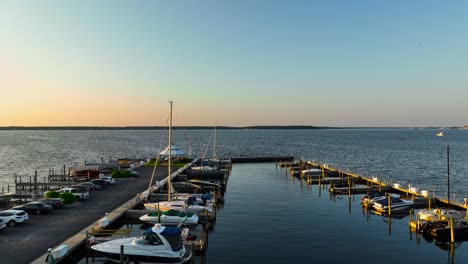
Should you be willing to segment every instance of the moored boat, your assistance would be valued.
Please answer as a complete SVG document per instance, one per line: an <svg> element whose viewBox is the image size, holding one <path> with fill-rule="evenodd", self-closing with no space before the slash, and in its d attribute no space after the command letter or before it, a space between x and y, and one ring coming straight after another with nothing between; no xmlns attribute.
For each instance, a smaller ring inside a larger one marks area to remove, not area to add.
<svg viewBox="0 0 468 264"><path fill-rule="evenodd" d="M425 232L429 233L438 241L442 242L451 241L451 229L448 221L439 221L435 222L428 222L425 228ZM454 223L453 230L454 241L464 241L468 240L468 224L467 220L463 219L454 219Z"/></svg>
<svg viewBox="0 0 468 264"><path fill-rule="evenodd" d="M197 225L199 218L196 214L189 212L183 212L175 210L170 210L163 212L154 212L144 215L139 218L143 222L155 224L159 222L164 225L177 225L181 224L190 225Z"/></svg>
<svg viewBox="0 0 468 264"><path fill-rule="evenodd" d="M401 211L410 209L413 206L414 202L410 200L404 200L400 198L394 197L385 197L385 199L381 199L374 202L373 206L374 210L381 212L388 212L389 210L394 211ZM390 201L390 207L389 204L389 199Z"/></svg>
<svg viewBox="0 0 468 264"><path fill-rule="evenodd" d="M181 200L178 200L174 201L165 201L154 203L144 203L144 206L146 210L158 211L163 211L176 210L186 212L191 212L197 214L204 214L207 212L212 214L213 210L212 206L200 205L190 205L186 202L188 201Z"/></svg>
<svg viewBox="0 0 468 264"><path fill-rule="evenodd" d="M451 209L446 209L436 208L438 209L430 210L420 210L417 214L420 220L427 221L434 221L447 220L451 218L458 219L460 219L464 217L462 213L459 211Z"/></svg>
<svg viewBox="0 0 468 264"><path fill-rule="evenodd" d="M111 260L118 261L121 259L121 246L123 246L123 253L128 263L132 262L141 263L177 263L181 264L186 262L191 259L192 254L191 250L185 247L183 244L181 233L181 229L177 227L166 227L156 223L152 228L147 229L141 236L128 238L118 239L98 244L92 246L91 249L100 253L105 257Z"/></svg>
<svg viewBox="0 0 468 264"><path fill-rule="evenodd" d="M385 198L385 194L379 191L373 190L369 191L369 192L362 196L361 200L361 204L365 206L372 206L375 200L371 200L378 197L380 197Z"/></svg>

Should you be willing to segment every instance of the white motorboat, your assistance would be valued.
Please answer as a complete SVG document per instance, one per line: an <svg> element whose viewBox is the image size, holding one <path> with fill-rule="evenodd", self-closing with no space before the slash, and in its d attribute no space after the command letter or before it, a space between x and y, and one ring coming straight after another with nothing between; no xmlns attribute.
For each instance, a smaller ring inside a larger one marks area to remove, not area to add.
<svg viewBox="0 0 468 264"><path fill-rule="evenodd" d="M170 201L165 201L154 203L144 203L144 206L146 210L158 211L162 211L175 210L186 212L191 212L197 214L204 214L207 210L208 214L213 212L213 207L208 205L188 204L186 200L172 200Z"/></svg>
<svg viewBox="0 0 468 264"><path fill-rule="evenodd" d="M374 201L373 207L375 211L382 212L389 212L389 207L391 211L401 211L410 209L414 203L413 201L409 200L404 200L400 198L394 197L384 197L386 198ZM390 199L390 208L389 206L389 198Z"/></svg>
<svg viewBox="0 0 468 264"><path fill-rule="evenodd" d="M181 234L181 229L177 227L165 227L159 224L154 224L156 225L144 232L141 236L114 240L94 245L90 248L100 253L105 257L111 260L118 261L121 259L121 246L123 246L123 253L128 263L132 262L141 263L177 263L181 264L190 260L192 253L190 249L184 247Z"/></svg>
<svg viewBox="0 0 468 264"><path fill-rule="evenodd" d="M199 217L195 213L187 212L183 212L175 210L170 210L163 212L154 212L141 216L139 219L144 222L153 224L160 223L164 225L178 225L182 224L189 225L194 225L198 224Z"/></svg>
<svg viewBox="0 0 468 264"><path fill-rule="evenodd" d="M374 201L377 199L386 198L384 193L383 193L379 191L372 190L365 194L361 199L361 204L364 206L372 206Z"/></svg>
<svg viewBox="0 0 468 264"><path fill-rule="evenodd" d="M382 200L388 200L388 197L399 198L400 196L401 195L391 193L387 193L383 194L382 192L376 191L372 191L370 192L369 192L361 198L361 203L365 206L371 207L373 206L375 202Z"/></svg>
<svg viewBox="0 0 468 264"><path fill-rule="evenodd" d="M435 135L441 137L443 136L443 132L440 132Z"/></svg>
<svg viewBox="0 0 468 264"><path fill-rule="evenodd" d="M212 166L193 166L195 167L190 167L191 170L195 170L208 171L214 171L218 169Z"/></svg>

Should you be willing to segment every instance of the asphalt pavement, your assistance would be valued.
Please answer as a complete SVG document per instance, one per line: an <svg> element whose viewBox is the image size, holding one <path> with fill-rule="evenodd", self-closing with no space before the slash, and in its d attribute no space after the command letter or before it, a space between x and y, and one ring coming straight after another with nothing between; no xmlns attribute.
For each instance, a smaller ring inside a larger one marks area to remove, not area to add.
<svg viewBox="0 0 468 264"><path fill-rule="evenodd" d="M106 212L110 212L141 192L148 188L149 181L152 173L153 167L140 167L133 169L139 172L139 176L135 178L123 179L116 179L116 184L108 186L101 190L92 192L88 200L82 202L79 201L59 209L54 209L50 214L42 215L29 215L30 219L23 224L19 224L14 227L8 227L0 232L0 263L6 263L10 264L19 263L29 263L36 259L45 253L48 248L53 248L59 245L64 241L104 216ZM167 167L158 167L156 174L156 180L160 180L167 176Z"/></svg>

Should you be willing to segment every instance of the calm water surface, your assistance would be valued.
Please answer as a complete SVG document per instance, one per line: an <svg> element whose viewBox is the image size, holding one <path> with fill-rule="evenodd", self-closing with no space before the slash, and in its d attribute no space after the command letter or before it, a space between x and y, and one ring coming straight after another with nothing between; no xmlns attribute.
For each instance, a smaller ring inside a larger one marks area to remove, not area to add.
<svg viewBox="0 0 468 264"><path fill-rule="evenodd" d="M235 164L229 181L224 208L219 211L214 231L210 233L207 263L350 263L468 263L467 243L457 244L452 256L449 251L442 249L433 242L428 242L423 237L410 236L408 225L408 216L404 216L400 219L390 219L363 211L360 201L360 195L352 196L330 196L327 187L323 189L316 186L307 186L270 163L268 164Z"/></svg>
<svg viewBox="0 0 468 264"><path fill-rule="evenodd" d="M468 130L446 130L444 138L434 136L438 131L430 129L409 129L371 130L347 129L338 130L218 130L216 151L218 156L252 156L293 155L298 159L312 160L368 176L377 176L383 180L397 182L404 186L409 184L445 196L446 192L447 173L446 146L450 146L450 161L451 193L458 200L468 196L467 170L468 166ZM64 165L69 166L86 161L96 161L126 157L137 158L154 157L161 144L163 131L0 131L0 185L13 184L15 175L30 176L37 170L40 176L46 176L50 168L61 170ZM212 146L207 146L213 131L208 130L188 131L174 130L174 141L180 148L195 155L212 155Z"/></svg>

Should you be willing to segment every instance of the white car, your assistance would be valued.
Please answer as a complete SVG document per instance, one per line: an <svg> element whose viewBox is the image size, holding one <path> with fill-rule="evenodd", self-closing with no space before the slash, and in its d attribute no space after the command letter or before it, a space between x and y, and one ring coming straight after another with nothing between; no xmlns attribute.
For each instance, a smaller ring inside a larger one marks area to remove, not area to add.
<svg viewBox="0 0 468 264"><path fill-rule="evenodd" d="M134 176L138 176L139 174L140 173L136 171L131 169L128 169L129 172Z"/></svg>
<svg viewBox="0 0 468 264"><path fill-rule="evenodd" d="M5 210L0 212L0 219L2 219L8 226L13 227L18 223L22 223L29 219L29 217L28 213L23 210Z"/></svg>
<svg viewBox="0 0 468 264"><path fill-rule="evenodd" d="M57 191L57 192L62 193L71 193L75 195L78 200L88 199L89 197L89 191L79 190L78 190L74 188L66 187L68 188L63 188Z"/></svg>
<svg viewBox="0 0 468 264"><path fill-rule="evenodd" d="M115 181L113 177L111 176L107 176L101 175L99 178L105 181L109 184L115 184Z"/></svg>

